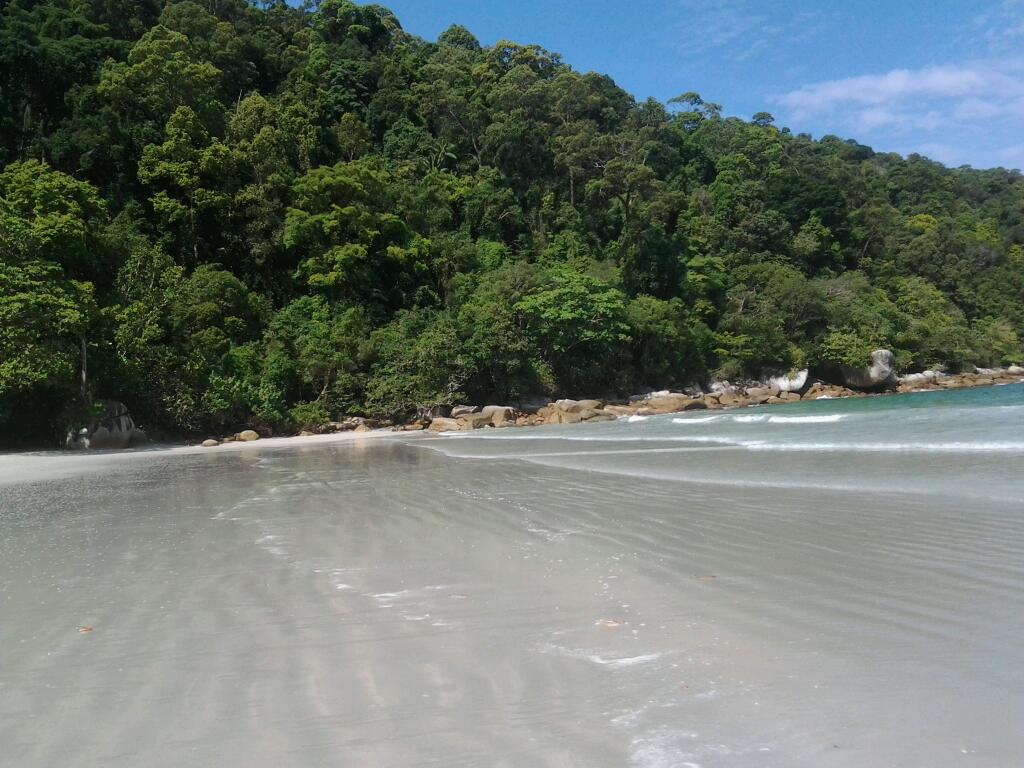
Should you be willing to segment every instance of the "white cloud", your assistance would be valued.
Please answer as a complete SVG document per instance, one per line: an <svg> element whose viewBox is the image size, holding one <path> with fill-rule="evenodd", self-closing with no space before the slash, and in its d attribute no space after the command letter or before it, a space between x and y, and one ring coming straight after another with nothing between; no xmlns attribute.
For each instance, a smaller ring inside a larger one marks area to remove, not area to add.
<svg viewBox="0 0 1024 768"><path fill-rule="evenodd" d="M727 47L732 58L742 60L761 54L781 41L791 43L807 39L823 31L828 26L819 12L790 12L786 16L786 5L773 6L771 16L764 14L757 0L678 0L678 34L677 47L684 55L692 56Z"/></svg>
<svg viewBox="0 0 1024 768"><path fill-rule="evenodd" d="M940 131L948 129L951 124L1024 118L1024 62L1017 60L988 60L915 69L895 69L883 74L857 76L809 84L775 98L788 118L798 122L826 117L841 127L867 131L884 128L890 131Z"/></svg>

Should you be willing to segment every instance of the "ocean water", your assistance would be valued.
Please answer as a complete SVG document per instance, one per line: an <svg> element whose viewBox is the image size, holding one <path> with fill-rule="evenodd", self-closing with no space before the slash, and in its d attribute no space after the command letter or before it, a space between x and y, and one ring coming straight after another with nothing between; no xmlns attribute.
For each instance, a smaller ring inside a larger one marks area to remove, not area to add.
<svg viewBox="0 0 1024 768"><path fill-rule="evenodd" d="M835 401L590 425L360 440L343 439L71 457L52 454L0 456L0 766L419 766L792 768L902 766L1005 768L1024 764L1024 386Z"/></svg>
<svg viewBox="0 0 1024 768"><path fill-rule="evenodd" d="M673 415L628 418L579 429L573 425L531 430L454 433L443 436L454 443L435 442L430 445L453 457L499 460L514 458L554 466L663 480L691 481L732 486L830 489L962 497L1024 503L1024 384L999 387L913 393L908 395L815 401L742 410L699 411Z"/></svg>

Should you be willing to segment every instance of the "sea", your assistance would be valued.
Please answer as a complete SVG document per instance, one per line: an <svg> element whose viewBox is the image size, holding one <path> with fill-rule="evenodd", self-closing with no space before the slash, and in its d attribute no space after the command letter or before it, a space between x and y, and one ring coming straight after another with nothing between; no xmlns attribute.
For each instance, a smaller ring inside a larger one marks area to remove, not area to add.
<svg viewBox="0 0 1024 768"><path fill-rule="evenodd" d="M1024 384L622 419L616 422L432 435L334 436L203 449L171 448L77 456L47 452L0 455L0 766L383 766L853 768L897 766L1013 768L1024 761Z"/></svg>

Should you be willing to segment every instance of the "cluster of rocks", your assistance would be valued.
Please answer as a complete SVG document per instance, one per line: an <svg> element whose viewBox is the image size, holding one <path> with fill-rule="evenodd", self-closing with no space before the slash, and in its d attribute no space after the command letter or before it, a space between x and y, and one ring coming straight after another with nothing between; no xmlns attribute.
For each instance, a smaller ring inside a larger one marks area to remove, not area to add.
<svg viewBox="0 0 1024 768"><path fill-rule="evenodd" d="M906 375L899 378L896 390L900 392L909 392L964 388L1020 382L1024 377L1024 366L1010 366L1006 368L987 369L977 367L973 373L965 373L949 374L937 371L927 371Z"/></svg>
<svg viewBox="0 0 1024 768"><path fill-rule="evenodd" d="M613 421L623 417L637 416L641 417L698 410L708 410L797 401L807 398L853 396L860 394L844 388L816 383L808 387L804 393L783 390L776 384L763 384L739 387L723 382L716 383L714 391L691 394L685 392L659 391L621 401L589 399L561 399L539 407L485 406L456 406L447 417L436 417L430 420L428 429L433 432L470 431L483 428L499 428Z"/></svg>
<svg viewBox="0 0 1024 768"><path fill-rule="evenodd" d="M1003 369L976 369L974 373L946 374L932 371L896 377L894 355L886 350L879 350L872 354L871 366L861 369L850 369L838 378L844 383L834 383L812 378L808 370L769 378L762 382L712 382L704 392L697 389L686 392L660 391L632 397L625 401L588 399L580 400L565 399L534 406L455 406L448 415L424 419L402 429L423 429L425 424L431 432L469 431L484 428L500 428L605 421L634 416L642 417L695 410L712 410L787 403L810 400L864 397L871 393L958 388L1024 381L1024 368L1013 366Z"/></svg>
<svg viewBox="0 0 1024 768"><path fill-rule="evenodd" d="M259 440L261 436L254 430L249 429L239 432L233 435L227 436L219 439L215 438L208 438L201 443L202 447L213 447L224 444L239 442L253 442Z"/></svg>

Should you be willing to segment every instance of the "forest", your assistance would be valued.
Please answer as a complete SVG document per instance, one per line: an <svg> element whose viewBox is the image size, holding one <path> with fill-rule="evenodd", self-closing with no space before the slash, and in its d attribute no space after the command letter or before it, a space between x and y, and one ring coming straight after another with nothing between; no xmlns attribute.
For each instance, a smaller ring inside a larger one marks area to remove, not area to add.
<svg viewBox="0 0 1024 768"><path fill-rule="evenodd" d="M852 140L793 133L765 112L740 120L692 91L666 102L639 101L602 74L577 72L554 52L508 41L485 47L467 29L453 25L433 43L408 34L386 7L329 0L293 7L280 0L0 0L0 444L52 441L105 398L122 402L149 433L181 436L246 427L277 434L356 414L403 420L426 408L463 401L510 403L537 396L609 396L833 364L863 364L875 347L892 349L902 370L957 369L1024 362L1024 179L1017 170L948 168L921 156L877 152Z"/></svg>

